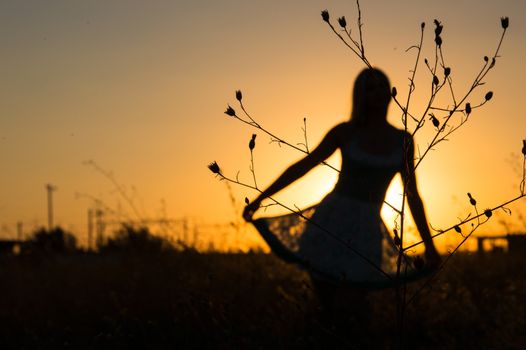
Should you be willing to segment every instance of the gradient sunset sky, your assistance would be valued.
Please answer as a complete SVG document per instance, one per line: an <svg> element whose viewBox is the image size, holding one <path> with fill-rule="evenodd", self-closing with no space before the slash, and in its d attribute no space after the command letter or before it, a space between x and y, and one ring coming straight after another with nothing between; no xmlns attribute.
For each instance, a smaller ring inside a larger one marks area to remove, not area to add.
<svg viewBox="0 0 526 350"><path fill-rule="evenodd" d="M260 0L124 1L4 1L0 2L1 84L0 97L0 223L3 237L14 234L17 220L29 228L47 223L45 183L55 184L55 222L83 236L86 230L86 210L94 204L88 196L97 197L113 208L131 211L109 180L83 162L92 160L111 173L133 199L143 218L158 218L164 210L169 218L189 217L209 223L237 221L236 212L242 208L244 197L253 198L256 193L232 186L238 207L234 211L226 186L215 179L206 166L216 160L226 174L250 183L248 142L254 130L223 114L228 102L236 109L234 91L242 89L246 106L260 124L294 144L303 142L302 121L306 116L309 144L314 147L332 126L349 118L351 85L364 65L346 49L321 19L320 10L328 9L335 24L336 18L345 14L348 23L356 28L356 1ZM492 56L501 33L500 16L510 16L510 26L495 68L468 101L477 104L490 89L495 95L487 105L473 112L468 123L427 157L416 174L432 227L448 227L470 211L466 192L474 194L483 210L518 195L521 142L526 138L526 120L524 114L526 71L526 2L513 0L361 1L365 48L370 62L385 71L402 98L407 95L408 81L416 50L405 50L418 42L421 22L427 22L423 56L433 59L433 19L443 22L443 48L458 95L465 92L484 63L483 56ZM302 154L274 143L261 132L257 132L255 159L259 185L265 187ZM322 166L277 197L288 204L303 207L317 202L334 184L337 174ZM503 219L513 232L526 229L517 216L526 213L525 200L510 206L514 216L499 213L481 233L504 233ZM427 101L429 74L420 66L414 105L415 113ZM429 122L415 140L424 148L434 131ZM392 103L388 121L401 128L400 111ZM393 187L388 198L396 201L398 190ZM390 213L384 212L387 225L391 227ZM338 166L338 154L329 161Z"/></svg>

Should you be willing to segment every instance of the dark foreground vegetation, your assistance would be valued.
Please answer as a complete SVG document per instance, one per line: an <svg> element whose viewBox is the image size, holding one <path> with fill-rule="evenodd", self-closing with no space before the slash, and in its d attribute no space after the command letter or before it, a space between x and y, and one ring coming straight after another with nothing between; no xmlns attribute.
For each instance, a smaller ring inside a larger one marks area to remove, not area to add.
<svg viewBox="0 0 526 350"><path fill-rule="evenodd" d="M271 255L260 253L239 254L201 253L190 250L177 250L145 232L128 228L96 253L81 252L59 244L51 245L41 233L39 246L25 247L19 255L3 255L0 260L0 349L70 348L74 349L91 348L166 348L175 349L198 348L230 349L275 348L281 349L308 348L392 349L397 347L396 309L394 292L390 290L370 293L367 298L369 305L367 312L356 317L347 317L351 312L342 312L338 321L328 321L321 312L307 274ZM526 273L524 256L501 253L482 256L458 254L432 287L406 309L404 348L431 349L523 349L526 344ZM350 297L347 309L354 307Z"/></svg>

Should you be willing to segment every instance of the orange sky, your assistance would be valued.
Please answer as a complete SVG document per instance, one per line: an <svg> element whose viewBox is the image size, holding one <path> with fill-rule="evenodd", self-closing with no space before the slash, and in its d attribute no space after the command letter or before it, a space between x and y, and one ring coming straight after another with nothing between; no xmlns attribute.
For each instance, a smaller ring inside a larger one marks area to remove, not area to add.
<svg viewBox="0 0 526 350"><path fill-rule="evenodd" d="M345 49L320 18L320 10L327 8L334 19L342 14L354 25L355 1L207 1L111 1L70 2L13 1L0 3L0 38L2 45L0 124L0 221L2 236L14 235L17 220L28 228L46 224L45 183L56 184L54 222L85 236L86 212L93 202L77 193L101 198L109 206L132 212L110 182L83 162L91 159L114 175L134 201L142 217L159 217L165 209L169 218L187 217L209 223L237 221L225 185L216 181L205 166L215 159L229 176L239 172L240 180L250 182L248 143L253 130L223 114L226 104L235 102L234 91L241 88L247 106L260 123L293 143L302 142L302 119L307 116L309 143L314 146L333 125L347 119L350 111L350 89L354 78L364 66ZM432 226L447 227L469 212L466 192L474 193L482 208L493 206L518 194L519 175L512 168L520 162L521 139L526 138L526 121L522 114L526 26L526 3L509 0L481 4L476 0L431 2L415 1L362 1L366 51L371 62L385 71L403 97L415 52L404 52L418 41L420 21L427 22L424 57L432 58L432 22L435 17L444 23L444 50L458 92L463 92L483 64L482 57L493 53L500 34L500 16L510 16L510 27L495 69L471 100L480 101L489 89L495 93L491 103L474 112L469 123L428 157L416 173ZM301 156L296 152L269 142L269 138L258 132L255 154L259 184L268 185L285 167ZM278 197L290 205L306 206L319 200L335 181L335 173L321 167ZM501 218L510 223L512 231L526 229L515 220L519 212L525 212L524 201L511 207L514 217L498 216L480 232L502 232ZM423 74L417 81L416 112L427 95ZM239 211L244 197L254 198L254 193L233 187ZM431 135L430 124L416 139L423 148ZM400 127L400 112L391 105L389 121ZM385 212L386 224L391 225L389 214Z"/></svg>

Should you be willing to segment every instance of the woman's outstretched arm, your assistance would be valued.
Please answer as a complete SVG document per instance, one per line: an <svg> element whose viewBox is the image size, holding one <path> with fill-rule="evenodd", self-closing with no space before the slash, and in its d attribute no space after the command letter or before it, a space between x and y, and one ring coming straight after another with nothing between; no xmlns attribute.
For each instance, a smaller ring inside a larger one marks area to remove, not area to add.
<svg viewBox="0 0 526 350"><path fill-rule="evenodd" d="M266 198L271 196L283 189L295 181L300 178L335 152L339 144L340 135L344 126L341 124L330 130L318 146L306 156L286 169L275 181L256 198L251 203L245 207L243 214L243 218L248 221L251 221L254 213L260 206L262 201Z"/></svg>
<svg viewBox="0 0 526 350"><path fill-rule="evenodd" d="M427 262L430 267L438 267L441 259L434 245L429 228L423 203L418 190L414 168L414 140L407 134L406 145L408 147L404 146L406 149L404 162L402 170L401 169L402 178L406 186L406 192L408 204L415 223L424 243L426 251L425 253Z"/></svg>

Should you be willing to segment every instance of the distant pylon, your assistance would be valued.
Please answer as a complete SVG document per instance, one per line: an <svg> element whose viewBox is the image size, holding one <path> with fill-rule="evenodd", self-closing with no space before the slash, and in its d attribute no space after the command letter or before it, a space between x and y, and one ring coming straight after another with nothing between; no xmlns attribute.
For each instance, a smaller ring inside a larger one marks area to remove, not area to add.
<svg viewBox="0 0 526 350"><path fill-rule="evenodd" d="M93 248L93 211L92 209L88 209L88 250L92 250Z"/></svg>
<svg viewBox="0 0 526 350"><path fill-rule="evenodd" d="M17 240L21 241L23 238L23 223L21 222L17 222Z"/></svg>
<svg viewBox="0 0 526 350"><path fill-rule="evenodd" d="M57 188L51 184L46 184L47 195L48 207L48 231L52 231L54 227L53 218L53 208L52 193L57 190Z"/></svg>

